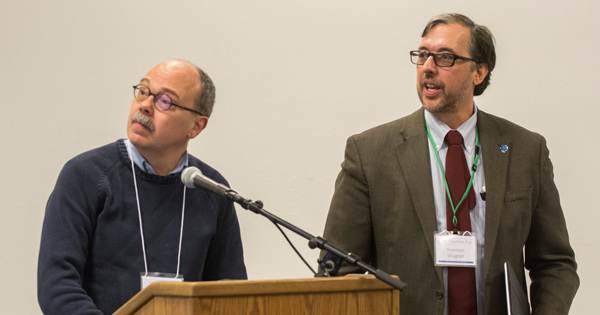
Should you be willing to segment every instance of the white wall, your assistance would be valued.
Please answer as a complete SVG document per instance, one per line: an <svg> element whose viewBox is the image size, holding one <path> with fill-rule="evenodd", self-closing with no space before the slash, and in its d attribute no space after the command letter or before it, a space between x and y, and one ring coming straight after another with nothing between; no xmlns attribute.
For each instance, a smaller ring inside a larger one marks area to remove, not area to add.
<svg viewBox="0 0 600 315"><path fill-rule="evenodd" d="M489 89L476 100L480 108L542 133L547 138L555 168L555 179L559 188L582 283L572 308L572 314L592 314L600 277L598 270L600 209L595 201L600 185L599 181L597 121L600 114L599 62L596 56L600 51L600 3L592 0L554 1L466 1L255 0L197 1L79 1L1 0L0 5L0 120L2 180L0 184L0 242L3 254L0 264L0 314L39 314L36 297L36 264L45 204L63 164L77 154L125 136L125 124L132 96L131 86L155 65L170 58L183 58L196 63L210 74L217 86L217 104L207 129L190 145L190 152L218 169L238 192L248 198L264 200L266 209L317 236L322 234L334 182L342 161L346 137L412 112L420 106L415 89L415 67L409 62L408 51L419 46L421 29L432 16L445 12L460 12L489 27L496 36L498 60ZM250 279L311 277L309 272L269 221L238 207L248 270ZM289 234L305 257L314 264L318 252L309 250L304 239Z"/></svg>

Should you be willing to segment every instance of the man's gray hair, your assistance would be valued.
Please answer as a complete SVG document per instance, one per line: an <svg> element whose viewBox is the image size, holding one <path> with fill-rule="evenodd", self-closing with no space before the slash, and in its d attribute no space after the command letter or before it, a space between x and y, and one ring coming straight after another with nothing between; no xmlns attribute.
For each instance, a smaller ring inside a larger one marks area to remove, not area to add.
<svg viewBox="0 0 600 315"><path fill-rule="evenodd" d="M475 24L471 19L461 14L454 13L450 14L441 14L431 19L426 26L422 34L422 38L428 35L432 28L440 24L460 24L470 29L471 33L471 40L469 44L469 51L476 64L486 64L488 67L488 74L480 84L475 87L474 92L475 96L481 95L490 83L491 74L496 62L496 56L493 36L487 27ZM472 66L472 71L475 71L475 65Z"/></svg>
<svg viewBox="0 0 600 315"><path fill-rule="evenodd" d="M213 82L211 78L200 68L196 65L188 61L184 60L179 60L192 66L198 71L201 83L201 90L200 95L197 96L194 102L194 108L205 116L210 117L212 112L216 96L216 90Z"/></svg>

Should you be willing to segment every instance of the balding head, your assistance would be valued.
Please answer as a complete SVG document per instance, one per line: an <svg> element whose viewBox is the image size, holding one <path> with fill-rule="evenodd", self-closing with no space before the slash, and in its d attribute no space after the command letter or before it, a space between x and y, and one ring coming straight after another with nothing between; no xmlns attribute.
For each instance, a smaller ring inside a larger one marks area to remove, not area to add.
<svg viewBox="0 0 600 315"><path fill-rule="evenodd" d="M200 112L209 118L212 112L215 100L216 94L216 90L212 80L203 70L194 64L190 62L183 60L170 60L165 63L176 63L189 66L195 69L196 72L199 77L201 84L201 90L195 101L195 109Z"/></svg>

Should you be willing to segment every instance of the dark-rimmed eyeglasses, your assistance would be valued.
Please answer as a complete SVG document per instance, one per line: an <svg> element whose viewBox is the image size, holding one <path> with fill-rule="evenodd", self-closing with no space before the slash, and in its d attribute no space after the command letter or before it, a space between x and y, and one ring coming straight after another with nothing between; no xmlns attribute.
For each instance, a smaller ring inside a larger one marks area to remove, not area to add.
<svg viewBox="0 0 600 315"><path fill-rule="evenodd" d="M164 111L168 110L172 106L173 106L204 116L203 114L198 111L178 105L172 102L171 98L164 94L155 94L151 93L148 87L142 84L137 85L133 86L134 92L134 96L139 102L143 102L150 96L154 96L153 103L156 109L160 111Z"/></svg>
<svg viewBox="0 0 600 315"><path fill-rule="evenodd" d="M431 55L432 56L437 67L452 67L457 59L470 61L475 62L473 59L449 53L443 52L433 53L426 51L414 50L410 52L411 62L416 65L423 65Z"/></svg>

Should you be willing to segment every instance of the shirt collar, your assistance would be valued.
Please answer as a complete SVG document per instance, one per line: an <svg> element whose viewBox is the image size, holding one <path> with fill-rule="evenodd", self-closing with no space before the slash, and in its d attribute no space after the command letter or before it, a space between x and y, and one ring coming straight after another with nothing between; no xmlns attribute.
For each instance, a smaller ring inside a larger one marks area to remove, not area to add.
<svg viewBox="0 0 600 315"><path fill-rule="evenodd" d="M438 151L447 146L444 141L446 134L452 129L443 122L435 117L433 114L426 110L424 112L426 124L429 128L437 149ZM460 132L463 137L464 141L463 147L467 150L468 153L472 153L475 148L475 144L477 120L477 113L478 109L476 105L474 105L474 113L469 119L456 129L456 130Z"/></svg>
<svg viewBox="0 0 600 315"><path fill-rule="evenodd" d="M157 175L152 167L129 140L130 139L125 139L124 142L126 146L129 156L138 167L143 171L150 174ZM188 155L187 150L180 158L176 167L173 171L168 174L174 174L180 172L188 166Z"/></svg>

